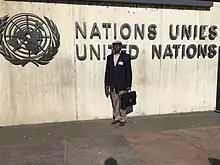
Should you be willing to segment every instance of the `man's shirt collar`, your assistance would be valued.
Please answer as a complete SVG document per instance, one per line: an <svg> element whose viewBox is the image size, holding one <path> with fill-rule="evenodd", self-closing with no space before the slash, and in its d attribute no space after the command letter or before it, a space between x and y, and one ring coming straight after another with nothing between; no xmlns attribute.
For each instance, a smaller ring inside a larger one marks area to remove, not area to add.
<svg viewBox="0 0 220 165"><path fill-rule="evenodd" d="M116 55L120 55L121 54L121 50L120 52L113 54Z"/></svg>

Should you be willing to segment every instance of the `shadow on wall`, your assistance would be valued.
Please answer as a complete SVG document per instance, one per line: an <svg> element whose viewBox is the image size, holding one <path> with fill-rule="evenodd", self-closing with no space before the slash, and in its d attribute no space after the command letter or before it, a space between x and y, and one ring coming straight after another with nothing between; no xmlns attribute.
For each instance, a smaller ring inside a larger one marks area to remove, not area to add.
<svg viewBox="0 0 220 165"><path fill-rule="evenodd" d="M113 158L110 158L106 159L106 160L104 164L105 165L118 165L117 161Z"/></svg>
<svg viewBox="0 0 220 165"><path fill-rule="evenodd" d="M210 165L220 165L220 160L218 159L212 158L207 159L209 160Z"/></svg>
<svg viewBox="0 0 220 165"><path fill-rule="evenodd" d="M104 6L109 6L126 7L130 7L147 8L145 9L150 8L167 9L171 9L188 10L197 10L210 11L210 7L212 6L206 7L189 6L177 5L164 5L166 4L161 5L156 3L152 4L144 4L132 3L134 4L129 3L125 3L117 2L117 0L4 0L7 1L33 2L52 3L57 3L72 4L87 5ZM129 1L133 1L131 0L127 0ZM212 3L212 4L214 3L210 2L208 3ZM134 1L135 3L135 0L132 0Z"/></svg>

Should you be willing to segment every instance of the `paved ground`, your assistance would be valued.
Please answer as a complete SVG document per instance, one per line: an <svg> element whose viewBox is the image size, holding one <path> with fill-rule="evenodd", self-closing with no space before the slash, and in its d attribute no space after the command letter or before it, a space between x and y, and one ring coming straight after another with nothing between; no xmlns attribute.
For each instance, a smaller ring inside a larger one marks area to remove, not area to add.
<svg viewBox="0 0 220 165"><path fill-rule="evenodd" d="M207 112L203 113L192 113L181 115L173 115L145 117L129 118L127 126L123 128L109 125L110 120L87 121L79 122L70 122L59 124L49 124L26 126L6 127L0 128L0 165L220 165L220 115L213 112Z"/></svg>

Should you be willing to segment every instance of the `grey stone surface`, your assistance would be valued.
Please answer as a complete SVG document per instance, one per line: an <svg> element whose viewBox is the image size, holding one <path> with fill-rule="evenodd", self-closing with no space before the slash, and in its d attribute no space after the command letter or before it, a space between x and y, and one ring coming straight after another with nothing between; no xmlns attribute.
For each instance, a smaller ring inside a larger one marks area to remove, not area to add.
<svg viewBox="0 0 220 165"><path fill-rule="evenodd" d="M14 145L10 146L8 145L4 146L0 146L0 160L11 159L21 159L37 157L43 156L60 155L64 155L65 153L65 147L63 141L61 144L61 142L59 143L52 144L42 143L27 145Z"/></svg>
<svg viewBox="0 0 220 165"><path fill-rule="evenodd" d="M101 120L45 124L20 126L6 127L0 128L0 165L104 165L105 160L112 157L117 161L118 165L140 165L145 163L145 165L155 164L166 165L183 165L200 164L215 165L216 161L219 160L220 148L218 144L220 125L220 115L213 112L206 112L204 113L192 113L186 114L142 117L129 118L127 126L122 128L110 125L111 120ZM184 150L185 154L182 154L181 150ZM173 136L177 139L172 141ZM156 143L156 139L161 139ZM164 154L162 157L158 154Z"/></svg>
<svg viewBox="0 0 220 165"><path fill-rule="evenodd" d="M138 157L134 151L134 149L130 146L125 138L121 135L112 135L112 136L97 138L96 137L92 138L77 138L68 143L67 148L67 164L70 164L76 162L79 164L85 164L104 165L104 161L109 158L112 157L117 160L119 164L134 165L140 165L142 162Z"/></svg>
<svg viewBox="0 0 220 165"><path fill-rule="evenodd" d="M66 164L64 158L64 156L62 155L56 155L54 156L38 157L28 158L24 158L13 160L6 160L8 161L1 160L1 164L4 165L64 165Z"/></svg>

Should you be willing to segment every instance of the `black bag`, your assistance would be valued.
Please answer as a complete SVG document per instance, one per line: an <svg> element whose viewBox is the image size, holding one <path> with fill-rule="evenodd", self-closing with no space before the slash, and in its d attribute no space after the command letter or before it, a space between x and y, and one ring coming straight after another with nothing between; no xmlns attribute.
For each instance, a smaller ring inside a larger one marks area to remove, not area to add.
<svg viewBox="0 0 220 165"><path fill-rule="evenodd" d="M127 92L123 94L122 93L120 97L121 99L121 107L122 109L126 109L128 107L132 107L130 106L136 105L136 98L137 96L135 91L129 91L131 92Z"/></svg>
<svg viewBox="0 0 220 165"><path fill-rule="evenodd" d="M127 115L133 112L133 106L129 106L131 107L127 107L126 110L125 108L126 112Z"/></svg>

